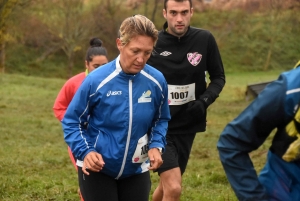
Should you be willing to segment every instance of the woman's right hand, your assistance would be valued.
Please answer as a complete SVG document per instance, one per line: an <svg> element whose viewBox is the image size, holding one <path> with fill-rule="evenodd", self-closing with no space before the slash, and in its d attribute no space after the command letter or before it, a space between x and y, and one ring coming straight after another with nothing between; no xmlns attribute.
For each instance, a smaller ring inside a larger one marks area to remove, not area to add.
<svg viewBox="0 0 300 201"><path fill-rule="evenodd" d="M96 152L92 151L93 152L89 152L85 157L83 163L82 170L84 174L89 175L89 172L87 170L93 171L94 172L98 172L102 170L105 164L105 163L102 158L102 155Z"/></svg>

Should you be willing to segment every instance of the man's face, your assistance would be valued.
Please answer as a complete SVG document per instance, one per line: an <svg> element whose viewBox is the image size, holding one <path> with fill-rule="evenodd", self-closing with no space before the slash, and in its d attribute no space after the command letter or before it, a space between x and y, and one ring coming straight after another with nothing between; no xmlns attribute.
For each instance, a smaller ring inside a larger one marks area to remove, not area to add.
<svg viewBox="0 0 300 201"><path fill-rule="evenodd" d="M163 15L166 20L167 20L168 24L168 33L169 33L175 36L179 37L183 36L186 32L190 24L190 20L193 14L193 8L190 8L190 2L188 1L178 2L170 0L171 1L168 1L166 5L166 9L163 9Z"/></svg>
<svg viewBox="0 0 300 201"><path fill-rule="evenodd" d="M142 36L138 35L131 39L129 43L123 46L120 40L121 39L117 39L117 46L120 52L120 64L122 68L123 71L128 74L136 74L140 72L144 67L152 52L154 44L154 42L152 38L148 36Z"/></svg>

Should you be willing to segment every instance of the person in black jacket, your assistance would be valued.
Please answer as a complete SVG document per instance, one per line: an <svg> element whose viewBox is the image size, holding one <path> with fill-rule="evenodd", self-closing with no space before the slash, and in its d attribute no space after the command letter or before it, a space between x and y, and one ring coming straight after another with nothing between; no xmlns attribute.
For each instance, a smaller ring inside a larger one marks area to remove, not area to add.
<svg viewBox="0 0 300 201"><path fill-rule="evenodd" d="M163 200L168 201L179 200L181 193L181 184L182 176L186 168L194 139L197 132L204 132L206 129L206 113L208 106L214 102L222 90L225 84L225 77L224 70L219 50L213 35L207 30L196 28L190 26L190 20L193 14L192 0L164 0L164 5L163 14L167 22L164 25L163 30L159 32L159 36L158 41L150 58L147 63L161 71L167 80L169 93L168 95L171 117L168 127L166 150L162 156L164 163L157 171L160 177L160 182L153 195L153 201ZM211 82L207 83L206 76L207 71Z"/></svg>

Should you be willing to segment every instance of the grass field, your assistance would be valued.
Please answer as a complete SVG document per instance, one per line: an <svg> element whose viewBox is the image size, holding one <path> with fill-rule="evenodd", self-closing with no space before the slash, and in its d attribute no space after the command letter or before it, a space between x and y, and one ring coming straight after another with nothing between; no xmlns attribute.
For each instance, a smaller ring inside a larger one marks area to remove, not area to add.
<svg viewBox="0 0 300 201"><path fill-rule="evenodd" d="M0 74L0 200L6 201L49 200L65 201L79 200L77 193L77 175L70 161L67 151L67 146L64 141L61 126L53 114L52 107L57 94L65 80L22 76L16 75ZM218 157L216 145L219 136L225 125L251 102L245 100L245 92L247 84L277 79L280 72L259 72L232 74L226 74L227 83L222 93L215 103L209 107L207 132L197 134L186 172L183 178L183 191L181 201L223 201L236 200L227 180ZM270 137L263 146L251 154L254 163L258 171L263 166L270 141ZM158 175L151 173L152 183L152 192L157 185Z"/></svg>

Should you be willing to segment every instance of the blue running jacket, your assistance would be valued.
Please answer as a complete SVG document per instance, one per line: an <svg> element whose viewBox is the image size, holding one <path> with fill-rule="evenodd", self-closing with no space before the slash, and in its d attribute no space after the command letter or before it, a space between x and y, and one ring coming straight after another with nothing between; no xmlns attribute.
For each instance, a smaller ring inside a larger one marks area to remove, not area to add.
<svg viewBox="0 0 300 201"><path fill-rule="evenodd" d="M168 102L168 88L165 79L161 73L149 65L145 65L144 69L135 75L129 75L124 73L119 63L119 56L116 59L101 67L91 72L85 79L72 100L68 108L62 121L65 141L70 147L77 160L77 165L82 167L82 161L87 154L92 151L98 152L102 155L105 165L101 172L117 179L126 177L148 171L149 161L147 155L148 149L159 147L164 148L166 143L165 138L170 117Z"/></svg>
<svg viewBox="0 0 300 201"><path fill-rule="evenodd" d="M240 201L300 201L300 164L299 159L289 162L285 161L282 156L288 147L295 139L286 135L286 126L294 117L299 108L300 98L300 67L286 72L282 73L277 80L267 85L266 87L258 96L240 115L227 125L223 131L217 144L221 161L229 181L236 195ZM272 144L268 152L265 165L258 177L248 153L259 147L272 132L273 129L276 129Z"/></svg>

